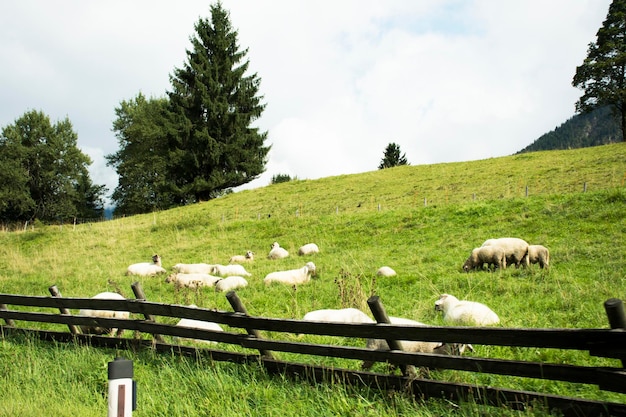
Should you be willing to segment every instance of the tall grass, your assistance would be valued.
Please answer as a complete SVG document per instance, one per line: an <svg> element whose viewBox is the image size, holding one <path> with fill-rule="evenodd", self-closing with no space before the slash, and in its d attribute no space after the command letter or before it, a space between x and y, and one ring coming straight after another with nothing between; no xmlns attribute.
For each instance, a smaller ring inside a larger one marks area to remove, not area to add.
<svg viewBox="0 0 626 417"><path fill-rule="evenodd" d="M380 296L389 314L440 325L444 323L432 307L440 292L487 303L500 315L503 327L554 328L606 328L608 323L601 303L610 297L626 298L626 187L626 148L621 144L579 150L544 152L472 162L396 168L361 174L290 182L242 192L192 206L94 224L40 227L12 233L0 233L0 292L48 296L48 286L55 284L64 296L90 296L98 292L120 289L131 297L130 284L139 280L149 301L198 305L230 311L225 295L208 290L176 290L162 278L138 278L125 276L127 264L150 260L151 255L159 252L167 269L179 262L226 263L231 256L253 249L257 259L246 267L252 274L249 287L237 291L252 316L299 318L313 309L352 307L367 310L365 300L373 294ZM268 376L260 368L159 356L149 352L117 352L10 338L0 340L0 376L4 390L0 400L0 415L32 415L43 408L52 415L101 415L106 403L106 363L118 354L133 358L140 387L138 415L445 415L520 414L507 409L486 410L478 404L452 404L438 399L419 403L402 394L322 384L312 386ZM472 248L495 236L518 236L551 249L551 270L509 268L504 271L464 273L460 268ZM441 370L432 375L441 379L625 402L625 395L602 392L597 387ZM483 346L477 346L474 355L614 367L618 361L590 357L585 353ZM300 287L264 286L261 279L270 271L301 267L309 259L318 265L318 277ZM353 361L329 358L309 358L281 352L280 359L304 361L344 367L358 367ZM275 240L293 254L285 260L270 261L264 257ZM300 244L317 242L322 252L306 259L295 255ZM307 336L308 340L333 344L362 343L346 338ZM375 277L375 271L382 265L392 266L399 274L394 278ZM528 410L526 415L541 415L546 412L540 407Z"/></svg>

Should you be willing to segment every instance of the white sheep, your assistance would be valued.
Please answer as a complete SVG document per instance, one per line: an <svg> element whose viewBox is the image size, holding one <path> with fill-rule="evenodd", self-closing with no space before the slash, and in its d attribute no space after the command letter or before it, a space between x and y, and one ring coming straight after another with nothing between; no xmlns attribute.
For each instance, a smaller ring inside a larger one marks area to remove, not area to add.
<svg viewBox="0 0 626 417"><path fill-rule="evenodd" d="M488 245L486 246L482 246L478 248L474 248L462 267L465 272L475 269L483 269L483 264L487 263L489 269L492 265L502 270L506 268L506 254L504 249L498 245Z"/></svg>
<svg viewBox="0 0 626 417"><path fill-rule="evenodd" d="M221 277L236 276L244 276L248 277L253 275L247 271L246 271L245 267L239 264L232 264L226 265L216 264L212 266L210 273Z"/></svg>
<svg viewBox="0 0 626 417"><path fill-rule="evenodd" d="M459 355L463 354L466 349L473 350L471 345L453 343L451 344L438 342L418 341L412 341L400 340L399 343L403 351L408 352L433 353L438 354ZM379 350L383 351L390 350L386 341L382 339L367 339L366 346L369 349ZM409 319L397 317L389 317L390 323L396 325L418 326L427 326L423 323ZM364 370L370 369L373 365L374 361L364 361L361 366Z"/></svg>
<svg viewBox="0 0 626 417"><path fill-rule="evenodd" d="M288 257L289 255L288 251L280 246L278 242L274 242L271 246L271 249L268 255L268 259L282 259Z"/></svg>
<svg viewBox="0 0 626 417"><path fill-rule="evenodd" d="M156 254L152 256L153 263L146 262L133 264L128 266L126 274L128 275L151 276L167 272L163 267L162 268L160 255Z"/></svg>
<svg viewBox="0 0 626 417"><path fill-rule="evenodd" d="M292 285L307 283L316 272L316 268L314 262L308 262L305 266L299 269L270 272L264 279L264 284L269 285L273 282L275 282Z"/></svg>
<svg viewBox="0 0 626 417"><path fill-rule="evenodd" d="M251 251L247 251L245 255L235 255L230 258L229 263L234 264L232 263L252 262L254 259L254 253Z"/></svg>
<svg viewBox="0 0 626 417"><path fill-rule="evenodd" d="M208 274L202 273L173 273L166 278L165 283L174 283L176 286L192 288L206 287L210 287L215 286L216 282L222 278L218 277Z"/></svg>
<svg viewBox="0 0 626 417"><path fill-rule="evenodd" d="M176 324L176 326L196 329L209 330L218 332L222 332L224 331L220 325L216 323L192 319L184 318L179 320ZM176 337L175 340L191 340L196 342L200 342L210 344L214 344L217 342L201 339L192 339L182 338ZM196 308L198 306L192 304L187 307Z"/></svg>
<svg viewBox="0 0 626 417"><path fill-rule="evenodd" d="M248 281L244 277L240 276L229 276L219 280L215 285L215 292L224 292L233 290L238 288L242 288L248 286Z"/></svg>
<svg viewBox="0 0 626 417"><path fill-rule="evenodd" d="M172 267L173 272L186 273L204 273L208 274L211 273L211 269L214 265L203 263L193 263L189 264L185 263L178 263Z"/></svg>
<svg viewBox="0 0 626 417"><path fill-rule="evenodd" d="M507 264L515 264L517 269L523 262L524 266L529 266L528 257L528 243L524 240L519 238L505 237L506 238L488 239L482 244L483 247L488 246L500 246L505 252L506 260Z"/></svg>
<svg viewBox="0 0 626 417"><path fill-rule="evenodd" d="M346 308L342 309L326 309L316 310L309 312L304 315L303 320L307 321L326 322L357 323L374 323L376 322L365 313L358 309L354 308Z"/></svg>
<svg viewBox="0 0 626 417"><path fill-rule="evenodd" d="M78 315L89 316L101 318L106 318L127 319L130 317L130 313L126 311L102 310L80 309ZM83 334L93 334L100 335L104 334L121 336L123 329L110 328L95 326L81 325L80 328ZM103 292L91 297L93 299L101 299L124 300L125 298L120 294L112 292Z"/></svg>
<svg viewBox="0 0 626 417"><path fill-rule="evenodd" d="M442 294L439 299L435 302L435 310L443 312L443 320L461 325L467 325L486 326L499 323L500 320L497 314L484 304L478 302L463 300L458 300L455 296L448 294Z"/></svg>
<svg viewBox="0 0 626 417"><path fill-rule="evenodd" d="M392 267L387 266L383 266L378 269L376 274L379 276L386 277L393 277L397 275L396 271L391 268Z"/></svg>
<svg viewBox="0 0 626 417"><path fill-rule="evenodd" d="M298 255L302 256L315 254L319 252L319 248L317 244L313 243L309 243L300 247L298 251Z"/></svg>
<svg viewBox="0 0 626 417"><path fill-rule="evenodd" d="M549 250L545 246L539 245L529 245L528 250L528 260L530 264L538 263L541 268L549 268L550 255Z"/></svg>

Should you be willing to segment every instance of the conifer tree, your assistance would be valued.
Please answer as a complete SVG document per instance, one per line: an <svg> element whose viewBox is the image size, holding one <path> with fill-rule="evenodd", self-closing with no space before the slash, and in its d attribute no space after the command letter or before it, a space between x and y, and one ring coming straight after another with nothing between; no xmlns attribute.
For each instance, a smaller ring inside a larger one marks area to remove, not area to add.
<svg viewBox="0 0 626 417"><path fill-rule="evenodd" d="M232 28L228 12L218 3L210 7L211 19L200 19L195 26L195 36L190 38L192 49L187 51L187 61L182 68L176 68L170 78L172 89L168 93L176 134L169 136L168 173L168 184L181 204L211 199L232 188L247 183L258 177L265 169L266 157L270 147L263 145L268 134L251 125L261 116L265 106L259 93L260 79L256 73L248 75L249 62L246 58L247 49L240 50L237 38L238 32Z"/></svg>
<svg viewBox="0 0 626 417"><path fill-rule="evenodd" d="M572 82L573 86L582 89L584 93L576 104L576 111L581 112L589 112L599 107L610 106L620 121L623 141L626 136L626 5L626 0L614 0L611 4L606 18L602 26L597 33L597 41L589 44L587 56L582 65L578 66Z"/></svg>
<svg viewBox="0 0 626 417"><path fill-rule="evenodd" d="M386 147L383 158L377 169L383 169L403 165L408 165L407 159L405 154L401 154L401 151L399 145L395 143L391 143Z"/></svg>

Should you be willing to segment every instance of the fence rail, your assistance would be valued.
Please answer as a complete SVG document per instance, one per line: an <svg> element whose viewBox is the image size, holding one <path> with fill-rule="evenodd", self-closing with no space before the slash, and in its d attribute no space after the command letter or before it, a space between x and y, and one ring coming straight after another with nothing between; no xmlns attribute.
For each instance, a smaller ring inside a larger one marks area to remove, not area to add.
<svg viewBox="0 0 626 417"><path fill-rule="evenodd" d="M219 311L146 301L139 284L134 283L133 290L138 299L118 300L61 297L55 286L49 288L52 297L0 294L0 317L7 324L0 326L3 335L23 331L33 333L44 339L85 342L98 346L145 347L191 355L206 354L217 360L226 360L243 363L252 360L259 361L272 370L290 373L296 369L318 379L324 376L354 383L371 383L375 386L396 389L401 386L422 397L443 395L455 399L472 397L490 404L521 408L530 401L540 400L568 415L592 414L597 415L626 415L626 404L593 401L538 393L458 384L419 378L410 371L415 367L456 370L597 385L602 390L626 393L626 370L622 367L598 367L477 357L405 352L400 350L378 351L362 347L315 344L277 338L284 333L385 339L393 349L397 340L415 340L454 343L560 349L586 351L591 355L622 360L622 366L626 361L626 321L622 301L612 298L605 303L610 329L525 329L446 327L430 326L418 327L389 324L381 302L376 296L367 300L378 323L368 324L325 323L249 316L234 291L226 295L235 312ZM388 362L401 367L403 376L365 372L346 369L341 370L284 362L274 359L273 351L365 361ZM235 345L258 352L246 354L198 348L166 343L163 336L204 340ZM151 335L154 340L117 338L80 334L79 326L93 326L125 329ZM184 318L225 324L234 330L222 332L182 327L157 321L157 317ZM73 314L69 311L78 309L127 311L144 317L127 319L101 318ZM18 327L17 322L48 323L68 326L69 332L47 331ZM264 338L260 331L272 332L272 339Z"/></svg>

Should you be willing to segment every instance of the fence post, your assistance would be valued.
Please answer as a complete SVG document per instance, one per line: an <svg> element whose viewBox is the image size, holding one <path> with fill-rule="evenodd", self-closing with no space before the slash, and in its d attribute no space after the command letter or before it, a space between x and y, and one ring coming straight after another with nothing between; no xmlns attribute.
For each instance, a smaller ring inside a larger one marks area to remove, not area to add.
<svg viewBox="0 0 626 417"><path fill-rule="evenodd" d="M609 320L609 324L611 329L621 329L626 331L626 315L623 304L622 299L612 298L605 301L604 304L605 311ZM621 359L622 366L626 368L626 358Z"/></svg>
<svg viewBox="0 0 626 417"><path fill-rule="evenodd" d="M49 291L53 297L58 297L58 298L62 297L56 285L53 285L49 287ZM68 327L71 333L71 334L75 335L80 333L80 331L78 327L74 325L68 323ZM65 307L60 307L59 310L61 314L66 315L71 315L71 314L68 309L64 308Z"/></svg>
<svg viewBox="0 0 626 417"><path fill-rule="evenodd" d="M245 307L237 295L235 291L229 291L226 295L226 297L229 302L234 310L239 313L243 314L247 316L248 313ZM259 332L255 329L246 329L247 333L252 336L258 339L262 339ZM261 355L269 359L274 359L271 351L259 349Z"/></svg>
<svg viewBox="0 0 626 417"><path fill-rule="evenodd" d="M378 323L382 323L391 324L390 320L382 303L380 300L379 296L372 296L366 301L374 317ZM414 366L410 365L401 365L402 374L406 376L417 375ZM400 342L396 340L386 340L390 350L403 350Z"/></svg>
<svg viewBox="0 0 626 417"><path fill-rule="evenodd" d="M145 295L141 286L139 282L134 282L131 287L135 296L137 300L145 301L146 299ZM152 334L155 340L159 342L164 343L165 341L160 334ZM146 320L151 322L155 322L154 316L150 314L143 314Z"/></svg>
<svg viewBox="0 0 626 417"><path fill-rule="evenodd" d="M14 320L10 319L5 319L5 321L8 326L15 327L15 323ZM7 305L3 304L0 304L0 310L7 311L8 311L8 309Z"/></svg>

